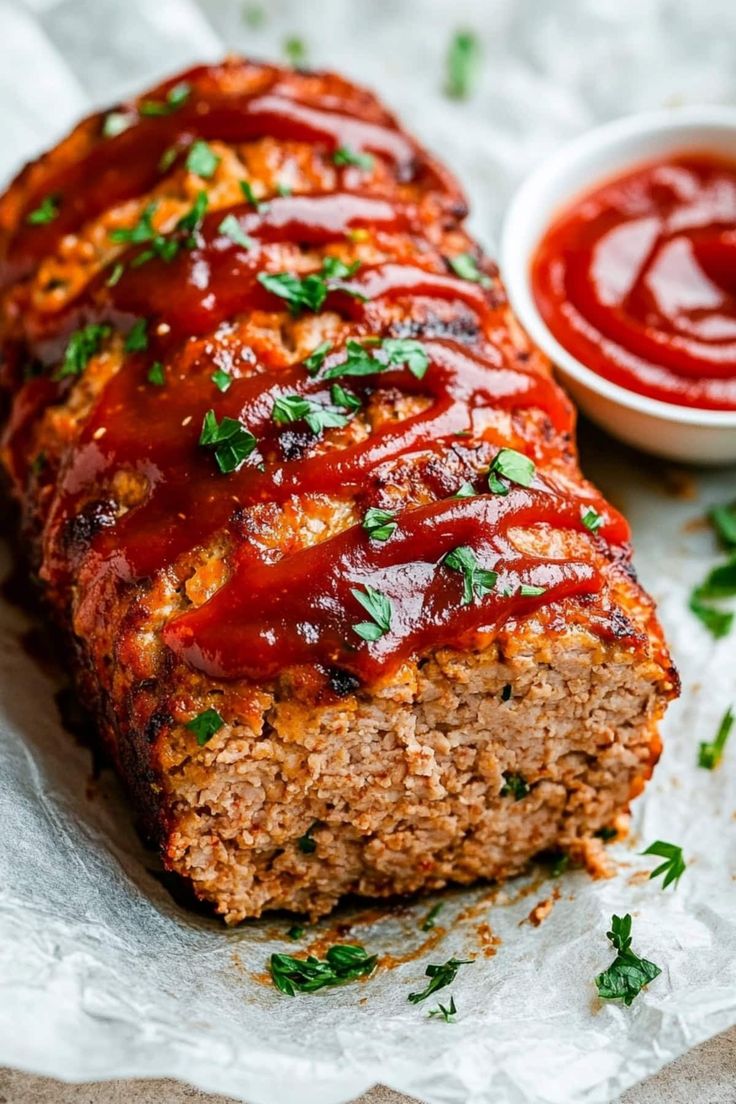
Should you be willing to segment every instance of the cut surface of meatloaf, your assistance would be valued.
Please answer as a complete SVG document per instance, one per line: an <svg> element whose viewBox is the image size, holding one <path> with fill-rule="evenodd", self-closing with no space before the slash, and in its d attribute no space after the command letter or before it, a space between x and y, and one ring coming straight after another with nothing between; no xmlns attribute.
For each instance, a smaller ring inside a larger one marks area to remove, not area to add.
<svg viewBox="0 0 736 1104"><path fill-rule="evenodd" d="M383 896L513 875L546 848L584 853L642 789L660 752L656 726L677 682L652 606L631 572L627 524L578 471L572 407L512 318L496 271L463 229L466 203L453 178L402 131L374 96L334 75L291 71L235 59L180 75L134 101L85 120L56 148L22 171L1 200L3 463L21 511L24 540L50 610L70 641L77 685L168 866L231 924L274 908L323 915L346 893Z"/></svg>

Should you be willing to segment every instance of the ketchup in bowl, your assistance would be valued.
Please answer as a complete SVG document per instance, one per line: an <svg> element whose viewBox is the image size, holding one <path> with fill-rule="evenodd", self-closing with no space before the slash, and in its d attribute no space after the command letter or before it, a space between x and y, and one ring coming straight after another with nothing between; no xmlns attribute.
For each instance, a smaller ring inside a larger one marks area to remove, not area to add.
<svg viewBox="0 0 736 1104"><path fill-rule="evenodd" d="M704 154L684 154L648 164L606 182L579 198L554 221L541 241L532 264L531 281L536 305L553 336L577 359L597 374L634 392L670 403L712 410L736 410L736 165Z"/></svg>

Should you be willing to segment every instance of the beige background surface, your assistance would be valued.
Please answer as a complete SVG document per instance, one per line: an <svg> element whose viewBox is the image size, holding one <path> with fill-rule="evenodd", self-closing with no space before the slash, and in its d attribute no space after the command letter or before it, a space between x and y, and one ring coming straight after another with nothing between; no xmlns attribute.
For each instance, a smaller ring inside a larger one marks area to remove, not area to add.
<svg viewBox="0 0 736 1104"><path fill-rule="evenodd" d="M689 1052L649 1080L627 1092L621 1100L621 1104L736 1104L736 1027ZM37 1077L9 1070L0 1070L0 1104L236 1104L227 1098L200 1093L195 1089L170 1081L133 1082L129 1081L102 1084L66 1085L51 1079ZM379 1086L362 1096L355 1104L408 1104L408 1098Z"/></svg>

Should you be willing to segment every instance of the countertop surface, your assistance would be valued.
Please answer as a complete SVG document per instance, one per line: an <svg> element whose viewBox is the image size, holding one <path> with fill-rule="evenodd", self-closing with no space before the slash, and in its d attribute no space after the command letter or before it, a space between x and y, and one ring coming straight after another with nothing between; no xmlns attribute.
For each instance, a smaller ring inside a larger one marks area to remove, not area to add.
<svg viewBox="0 0 736 1104"><path fill-rule="evenodd" d="M693 1049L645 1082L631 1089L620 1099L622 1104L736 1104L736 1027ZM110 1083L71 1085L10 1070L0 1070L0 1104L236 1104L228 1098L201 1093L194 1088L171 1081L160 1080L144 1082L122 1081ZM409 1104L409 1098L378 1085L354 1104Z"/></svg>

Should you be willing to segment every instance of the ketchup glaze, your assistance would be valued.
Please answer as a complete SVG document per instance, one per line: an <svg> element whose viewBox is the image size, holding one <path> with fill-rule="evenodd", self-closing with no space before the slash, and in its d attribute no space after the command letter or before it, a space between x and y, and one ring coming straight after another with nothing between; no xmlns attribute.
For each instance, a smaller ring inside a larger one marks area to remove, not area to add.
<svg viewBox="0 0 736 1104"><path fill-rule="evenodd" d="M665 402L704 409L736 410L736 165L703 153L685 153L641 166L587 192L553 222L540 243L531 270L532 289L539 311L556 339L583 364L601 376L632 391Z"/></svg>
<svg viewBox="0 0 736 1104"><path fill-rule="evenodd" d="M62 401L70 382L54 373L74 332L90 324L127 334L144 318L148 347L126 353L123 367L107 382L57 473L44 530L43 577L61 590L84 578L75 624L79 632L102 617L118 586L150 578L222 532L230 548L225 583L202 605L174 615L163 628L163 641L178 658L214 678L271 679L293 664L342 668L364 682L378 679L409 657L469 639L469 633L493 634L507 621L557 600L593 597L602 590L601 553L629 540L626 522L590 487L562 482L546 471L573 433L573 409L551 378L494 339L504 329L494 288L438 268L414 205L354 190L344 172L334 190L321 194L287 196L206 213L173 258L141 257L148 244L135 244L116 259L117 278L102 270L60 313L27 319L27 348L6 347L6 362L32 359L44 372L16 389L6 441L21 485L31 478L28 428L49 403ZM26 204L30 211L50 189L60 197L59 217L47 226L22 225L6 245L0 264L6 281L29 272L64 233L73 232L111 203L144 193L158 176L162 150L192 136L240 142L266 133L333 151L339 144L388 159L401 181L431 176L434 188L445 188L426 155L393 125L339 112L333 103L305 106L282 89L249 97L211 92L196 70L191 96L179 111L156 118L139 117L117 138L94 138L81 161L51 167ZM348 355L345 343L332 346L316 372L300 362L286 368L263 361L245 375L234 374L224 393L214 389L212 372L223 326L250 310L283 312L285 303L257 279L274 271L268 244L286 241L326 246L363 227L387 234L411 234L418 244L415 257L364 266L329 288L324 307L351 322L355 338L379 349L383 339L396 336L389 301L420 299L431 311L445 301L473 318L474 340L415 330L428 364L419 379L405 364L342 380L332 374ZM361 511L381 503L379 492L402 461L409 461L437 499L420 507L395 507L395 530L382 542L358 524L311 547L267 555L249 536L248 509L308 494L355 499ZM381 388L427 399L420 411L376 427L366 438L317 452L310 441L291 457L272 413L275 401L288 395L328 403L336 377L363 405ZM460 498L445 469L459 442L483 444L483 411L541 411L547 429L535 447L538 466L529 486L509 484L503 493L491 493L484 471L472 479L472 495ZM234 470L224 475L198 440L206 411L239 421L256 439L256 449ZM577 558L537 556L518 550L511 530L539 526L581 531L589 538ZM355 591L380 591L392 604L391 625L377 640L362 639L354 625L367 619ZM479 567L495 574L494 587L469 602L462 574L446 566L445 556L458 547L471 550ZM146 487L141 499L117 517L111 486L119 472L133 473ZM627 629L601 606L595 623L602 634L625 636ZM247 245L222 232L224 216L235 218ZM151 364L160 365L161 384L150 382ZM600 519L593 531L583 519L591 512ZM87 123L93 133L102 132L100 117ZM194 355L191 338L208 338ZM463 210L450 190L448 209Z"/></svg>

